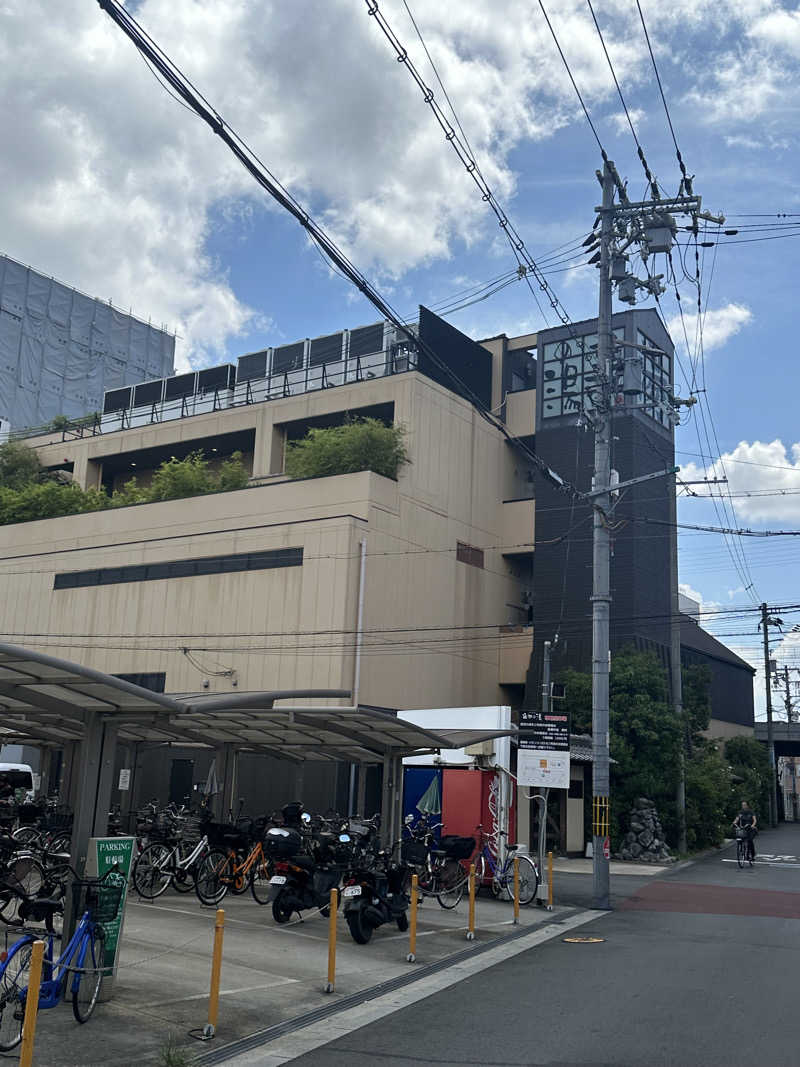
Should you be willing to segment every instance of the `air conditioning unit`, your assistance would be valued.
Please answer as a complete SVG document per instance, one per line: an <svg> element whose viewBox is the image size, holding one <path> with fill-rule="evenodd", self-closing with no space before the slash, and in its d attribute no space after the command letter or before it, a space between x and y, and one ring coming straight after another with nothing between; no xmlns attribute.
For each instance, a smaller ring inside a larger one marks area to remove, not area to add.
<svg viewBox="0 0 800 1067"><path fill-rule="evenodd" d="M494 741L490 739L476 744L465 747L464 751L467 755L475 757L490 757L494 755Z"/></svg>

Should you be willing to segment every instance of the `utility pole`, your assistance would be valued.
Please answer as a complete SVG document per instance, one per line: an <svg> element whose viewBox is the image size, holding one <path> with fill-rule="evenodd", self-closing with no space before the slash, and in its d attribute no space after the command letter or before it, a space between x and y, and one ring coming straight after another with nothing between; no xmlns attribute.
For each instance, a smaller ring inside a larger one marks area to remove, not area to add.
<svg viewBox="0 0 800 1067"><path fill-rule="evenodd" d="M786 664L784 667L785 703L785 707L787 715L787 723L791 724L793 720L793 708L791 694L789 672L789 668Z"/></svg>
<svg viewBox="0 0 800 1067"><path fill-rule="evenodd" d="M765 679L767 724L767 741L770 771L769 812L770 826L774 828L777 824L776 769L771 686L769 646L769 626L771 621L766 603L761 604Z"/></svg>
<svg viewBox="0 0 800 1067"><path fill-rule="evenodd" d="M596 210L600 218L599 281L596 380L591 412L586 413L595 433L593 485L588 496L593 500L592 679L593 787L593 908L610 908L609 875L610 793L609 763L610 547L609 521L621 488L677 473L677 466L611 485L612 416L617 404L625 414L638 410L654 413L644 399L644 355L649 350L638 343L615 339L612 333L612 295L614 283L620 300L634 305L638 289L657 296L665 291L661 276L648 273L645 281L628 272L626 249L638 244L645 263L650 255L670 252L678 228L672 214L690 215L695 233L700 219L720 224L725 220L701 211L701 198L693 193L690 181L682 182L677 197L662 198L653 180L650 200L631 202L613 162L604 157L603 171L596 172L602 188L602 203ZM677 561L673 556L670 568L672 691L676 715L680 718L682 743L677 801L682 815L685 804L683 785L683 718L680 667L680 631L677 604ZM675 425L677 406L694 404L695 398L683 400L664 390L656 400ZM685 849L685 830L680 834L679 845ZM617 358L617 346L624 348L623 358ZM619 204L614 204L615 190L619 193Z"/></svg>
<svg viewBox="0 0 800 1067"><path fill-rule="evenodd" d="M684 715L682 697L682 681L680 619L678 581L677 539L670 535L670 573L671 593L670 646L671 685L673 708L680 730L678 764L678 781L676 791L676 805L678 817L678 849L680 853L687 853L685 785L686 739L687 730ZM677 523L677 504L675 488L675 480L673 476L670 480L672 490L670 494L670 517L673 524Z"/></svg>
<svg viewBox="0 0 800 1067"><path fill-rule="evenodd" d="M602 403L597 406L594 425L595 437L593 490L594 498L593 521L592 660L593 805L593 908L607 910L610 906L609 860L606 855L610 824L609 725L610 571L610 533L606 522L610 506L610 453L611 419L608 404ZM614 205L615 171L611 162L604 159L600 238L600 275L598 317L598 372L603 383L612 382L612 308L611 251L614 229ZM609 392L607 384L603 391L605 401Z"/></svg>

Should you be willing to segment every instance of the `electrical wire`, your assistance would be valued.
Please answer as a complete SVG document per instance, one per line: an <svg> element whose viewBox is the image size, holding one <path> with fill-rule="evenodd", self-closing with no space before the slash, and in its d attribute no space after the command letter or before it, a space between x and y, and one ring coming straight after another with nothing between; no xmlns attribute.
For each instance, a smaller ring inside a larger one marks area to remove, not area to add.
<svg viewBox="0 0 800 1067"><path fill-rule="evenodd" d="M472 402L478 412L520 451L526 455L534 466L547 478L551 473L545 463L522 439L514 437L448 364L444 362L432 348L413 332L386 300L299 203L280 183L257 156L143 29L129 11L116 0L98 0L99 5L148 59L164 78L221 139L251 176L274 200L294 217L310 237L383 317L392 323L414 348L421 349L436 367L457 386L456 391ZM534 273L550 299L551 305L564 324L571 325L569 317L525 247L524 243L484 182L488 200L510 242ZM475 171L474 161L465 158L465 164L480 188L481 181ZM418 77L404 50L398 44L399 52L410 70ZM456 139L455 132L437 105L437 113ZM376 3L369 7L369 13L381 18ZM562 482L563 492L575 492L574 487ZM419 78L420 86L430 93Z"/></svg>
<svg viewBox="0 0 800 1067"><path fill-rule="evenodd" d="M586 0L610 70L619 98L636 146L638 157L642 165L649 186L654 199L658 199L660 195L657 183L651 172L635 129L625 100L598 21L591 0Z"/></svg>

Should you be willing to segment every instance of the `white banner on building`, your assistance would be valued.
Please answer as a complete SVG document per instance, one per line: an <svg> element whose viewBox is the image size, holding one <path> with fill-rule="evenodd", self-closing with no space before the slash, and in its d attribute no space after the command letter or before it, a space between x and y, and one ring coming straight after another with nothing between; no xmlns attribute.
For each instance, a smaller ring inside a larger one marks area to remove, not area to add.
<svg viewBox="0 0 800 1067"><path fill-rule="evenodd" d="M537 786L561 789L569 789L570 781L570 752L522 748L521 746L518 750L517 769L517 781L519 786Z"/></svg>

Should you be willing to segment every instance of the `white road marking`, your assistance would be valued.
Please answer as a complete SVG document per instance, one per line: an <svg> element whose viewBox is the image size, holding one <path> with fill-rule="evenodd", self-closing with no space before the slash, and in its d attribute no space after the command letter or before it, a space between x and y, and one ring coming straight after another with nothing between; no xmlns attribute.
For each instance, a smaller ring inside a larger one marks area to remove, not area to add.
<svg viewBox="0 0 800 1067"><path fill-rule="evenodd" d="M761 860L757 857L753 865L756 866L763 866L785 868L791 868L800 869L800 862L788 863L780 862L776 862ZM722 859L721 862L733 864L737 863L739 861L732 859Z"/></svg>
<svg viewBox="0 0 800 1067"><path fill-rule="evenodd" d="M410 1005L426 998L463 980L547 941L561 937L567 931L604 916L607 912L583 911L559 924L546 924L510 943L505 943L415 982L404 988L366 1002L354 1008L285 1035L268 1044L234 1056L224 1062L237 1067L277 1067Z"/></svg>

